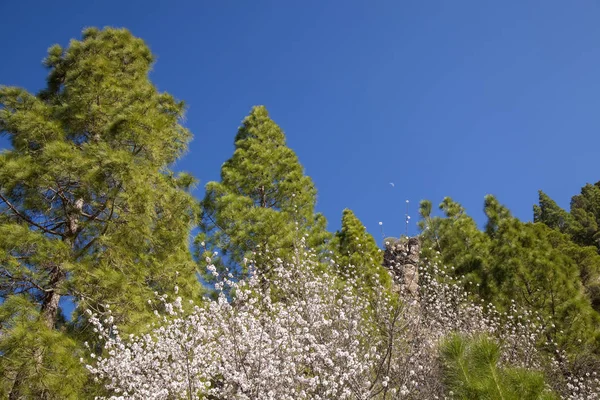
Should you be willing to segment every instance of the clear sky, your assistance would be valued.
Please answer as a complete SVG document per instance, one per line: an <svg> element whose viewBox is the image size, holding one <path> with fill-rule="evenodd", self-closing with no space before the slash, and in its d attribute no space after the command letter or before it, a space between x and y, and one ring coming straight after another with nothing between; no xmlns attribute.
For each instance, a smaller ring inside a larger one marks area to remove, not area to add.
<svg viewBox="0 0 600 400"><path fill-rule="evenodd" d="M521 219L530 220L538 189L543 189L565 208L584 183L600 181L600 4L594 1L242 1L60 1L0 0L1 40L0 84L21 86L35 92L43 87L46 70L40 65L48 47L56 42L64 46L86 26L124 26L146 41L158 59L151 77L157 86L188 103L186 126L196 135L187 155L174 168L191 172L202 182L195 193L201 198L206 181L218 179L221 164L232 154L235 130L253 105L264 104L286 133L289 146L294 149L319 190L318 210L325 213L331 230L338 229L343 208L351 207L375 236L380 239L378 222L383 220L386 236L404 233L405 200L409 198L413 224L409 233L415 233L417 201L426 198L437 204L447 195L458 201L482 224L483 195L493 193Z"/></svg>

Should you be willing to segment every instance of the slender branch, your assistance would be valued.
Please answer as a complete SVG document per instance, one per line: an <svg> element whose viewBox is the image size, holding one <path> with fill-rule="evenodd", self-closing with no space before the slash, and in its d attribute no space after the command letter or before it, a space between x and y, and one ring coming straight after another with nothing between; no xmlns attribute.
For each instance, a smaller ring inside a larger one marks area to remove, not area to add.
<svg viewBox="0 0 600 400"><path fill-rule="evenodd" d="M77 254L75 258L76 259L77 259L87 251L91 246L98 238L106 233L109 225L109 221L111 221L114 213L114 211L116 200L116 195L115 193L115 198L112 202L110 213L107 219L104 227L101 233L97 236L90 240ZM121 186L122 185L119 185L119 190ZM117 189L117 193L118 195L118 191Z"/></svg>
<svg viewBox="0 0 600 400"><path fill-rule="evenodd" d="M0 199L12 210L14 214L22 219L28 223L40 229L46 233L62 237L65 236L59 232L49 229L37 223L30 218L26 215L21 212L13 205L9 202L7 198L0 193Z"/></svg>
<svg viewBox="0 0 600 400"><path fill-rule="evenodd" d="M20 277L16 277L10 274L8 271L4 270L4 273L2 274L15 283L19 281L25 282L29 283L33 287L43 292L47 292L48 290L43 288L39 285L29 278L25 276Z"/></svg>

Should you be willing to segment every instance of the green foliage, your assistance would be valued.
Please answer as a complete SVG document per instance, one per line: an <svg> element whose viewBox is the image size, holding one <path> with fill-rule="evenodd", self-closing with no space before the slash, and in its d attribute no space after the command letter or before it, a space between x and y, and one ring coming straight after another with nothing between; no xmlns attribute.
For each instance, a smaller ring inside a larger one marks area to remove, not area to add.
<svg viewBox="0 0 600 400"><path fill-rule="evenodd" d="M486 298L492 291L488 277L486 261L489 257L488 250L489 238L479 230L474 220L467 215L463 207L446 196L438 208L443 211L445 218L431 216L432 206L430 201L422 200L419 211L421 218L418 224L422 231L423 244L422 251L422 258L432 261L439 261L454 268L455 278L459 279L462 284L473 292L476 292Z"/></svg>
<svg viewBox="0 0 600 400"><path fill-rule="evenodd" d="M572 197L570 213L562 209L548 196L543 192L539 190L539 204L534 206L534 221L542 223L551 228L567 235L571 240L567 240L563 237L557 241L556 247L575 261L579 267L580 278L586 290L587 295L596 311L600 312L600 248L598 224L600 220L600 181L594 185L588 184L582 188L581 194Z"/></svg>
<svg viewBox="0 0 600 400"><path fill-rule="evenodd" d="M469 291L505 310L513 305L536 312L544 319L546 337L568 351L577 351L581 343L587 343L598 349L600 319L598 313L592 306L592 289L596 287L596 260L589 252L577 248L566 236L539 223L523 223L516 218L492 196L486 196L484 209L488 219L484 232L478 230L474 221L465 214L462 207L447 197L440 206L446 217L431 217L429 203L422 203L421 211L424 246L424 256L454 268L454 278L461 282ZM582 276L587 277L588 289L582 284Z"/></svg>
<svg viewBox="0 0 600 400"><path fill-rule="evenodd" d="M445 340L441 345L440 351L443 368L443 377L448 390L453 393L452 398L469 400L471 399L526 400L559 399L556 395L547 389L542 373L514 367L500 365L500 349L497 343L486 336L480 336L468 338L455 334Z"/></svg>
<svg viewBox="0 0 600 400"><path fill-rule="evenodd" d="M305 175L296 155L285 143L285 135L278 125L271 119L265 107L259 106L253 108L240 127L235 138L235 150L233 156L222 165L220 182L209 182L206 186L206 195L202 203L201 232L195 243L205 242L208 253L218 250L230 260L231 264L241 266L245 257L258 261L260 254L252 254L256 251L266 255L266 251L275 252L281 257L291 256L302 235L308 234L306 244L319 250L330 235L325 231L326 221L322 215L315 214L316 190L311 179Z"/></svg>
<svg viewBox="0 0 600 400"><path fill-rule="evenodd" d="M585 297L580 277L580 267L576 264L577 260L572 258L560 248L569 242L567 237L561 237L543 224L522 223L515 218L491 196L487 196L485 210L490 222L488 227L492 241L489 253L495 255L491 271L499 293L509 297L511 293L517 304L540 312L551 325L548 330L548 336L563 346L576 346L578 340L587 342L597 340L599 321L598 315L592 308L589 299Z"/></svg>
<svg viewBox="0 0 600 400"><path fill-rule="evenodd" d="M337 232L332 243L334 249L337 254L337 263L342 270L341 272L357 278L363 288L374 288L383 285L383 287L391 288L391 278L386 269L382 266L383 258L383 254L381 250L377 245L374 238L367 232L365 227L362 223L350 209L344 209L342 217L341 229Z"/></svg>
<svg viewBox="0 0 600 400"><path fill-rule="evenodd" d="M146 301L156 292L172 293L176 284L184 296L196 296L200 291L187 239L197 213L195 201L186 190L194 181L187 175L176 177L166 169L185 150L191 135L180 123L185 106L165 93L159 93L148 77L154 58L146 45L124 29L85 30L82 41L73 40L66 50L57 45L50 48L45 64L49 69L47 88L35 96L20 88L0 86L0 132L9 137L13 148L0 154L0 280L2 351L0 366L3 370L1 385L17 392L43 385L49 386L42 398L70 398L59 384L48 383L72 373L68 355L74 356L72 335L89 336L83 309L102 310L110 306L117 324L125 331L139 331L152 312ZM73 296L78 305L72 323L61 329L59 299L64 295ZM17 357L13 355L40 353L39 357ZM33 376L33 369L44 373Z"/></svg>
<svg viewBox="0 0 600 400"><path fill-rule="evenodd" d="M564 233L570 230L570 228L574 222L571 217L571 215L558 206L555 201L550 198L550 197L540 190L539 192L539 205L534 205L534 222L544 223L551 228L556 229Z"/></svg>
<svg viewBox="0 0 600 400"><path fill-rule="evenodd" d="M38 307L24 296L13 295L7 298L0 309L0 321L2 321L2 330L8 330L8 334L0 335L0 376L4 377L0 382L0 397L8 399L10 393L15 399L24 398L55 399L79 399L87 379L83 364L79 362L79 358L84 356L83 349L62 330L49 329L39 315ZM65 384L65 377L68 377L68 384Z"/></svg>
<svg viewBox="0 0 600 400"><path fill-rule="evenodd" d="M391 277L382 265L383 254L361 222L348 208L343 212L341 228L334 237L327 232L325 216L315 213L316 189L287 143L283 132L263 106L253 107L236 134L234 155L222 165L220 182L209 182L200 208L189 192L196 180L188 174L175 175L168 167L186 150L191 134L181 124L185 106L168 94L159 92L148 78L154 58L146 44L123 29L88 29L67 47L52 46L44 63L49 70L46 87L37 96L17 87L0 87L0 134L7 136L13 148L0 154L0 398L74 399L93 396L97 391L79 360L85 353L82 343L87 340L94 346L97 336L90 329L85 309L101 312L110 310L121 333L139 333L150 319L154 292L193 298L202 293L188 241L189 229L199 222L201 230L195 241L204 258L217 250L237 270L243 270L246 257L260 265L272 265L263 260L275 256L289 261L309 247L323 255L334 249L342 275L354 275L364 290L391 288ZM461 206L448 197L439 205L444 217L433 217L431 201L420 202L423 259L452 266L452 276L473 294L505 310L515 305L541 315L546 340L573 354L589 345L600 354L600 182L584 186L579 195L573 196L569 213L540 191L533 224L519 221L491 195L484 198L487 223L483 232ZM546 390L541 374L499 364L499 347L485 336L467 339L453 335L441 347L446 383L458 398L545 399L556 398ZM70 296L78 306L69 322L58 305L63 296ZM272 296L286 297L275 289Z"/></svg>
<svg viewBox="0 0 600 400"><path fill-rule="evenodd" d="M534 221L543 223L552 228L560 231L569 234L573 241L582 246L595 246L600 253L600 181L593 184L587 184L581 188L580 194L573 196L571 200L570 208L570 212L563 211L551 198L539 190L539 205L534 205Z"/></svg>
<svg viewBox="0 0 600 400"><path fill-rule="evenodd" d="M593 185L587 184L581 189L581 193L573 197L571 201L571 214L576 223L572 230L573 237L576 242L584 246L596 246L600 251L600 181Z"/></svg>

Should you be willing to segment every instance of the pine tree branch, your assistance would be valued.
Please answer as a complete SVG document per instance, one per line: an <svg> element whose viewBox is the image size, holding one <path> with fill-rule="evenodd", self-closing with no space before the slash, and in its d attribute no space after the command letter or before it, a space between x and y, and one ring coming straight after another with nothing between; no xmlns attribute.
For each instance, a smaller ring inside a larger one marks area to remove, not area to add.
<svg viewBox="0 0 600 400"><path fill-rule="evenodd" d="M106 233L108 229L109 223L112 219L114 212L115 205L116 201L116 197L118 193L122 186L120 183L116 191L115 198L111 203L111 208L110 213L105 223L105 225L101 233L97 236L92 239L79 251L75 257L76 260L82 255L95 243L98 238ZM106 207L106 202L105 205Z"/></svg>
<svg viewBox="0 0 600 400"><path fill-rule="evenodd" d="M28 283L32 286L31 287L39 290L42 292L47 292L48 290L43 288L32 280L31 278L27 278L26 276L16 277L12 275L6 270L5 269L3 275L13 282L15 284L20 281Z"/></svg>
<svg viewBox="0 0 600 400"><path fill-rule="evenodd" d="M49 229L37 223L30 218L26 215L21 212L13 205L9 202L7 198L3 196L0 191L0 199L11 209L14 214L29 224L34 226L40 229L46 233L54 235L61 237L65 236L59 232Z"/></svg>

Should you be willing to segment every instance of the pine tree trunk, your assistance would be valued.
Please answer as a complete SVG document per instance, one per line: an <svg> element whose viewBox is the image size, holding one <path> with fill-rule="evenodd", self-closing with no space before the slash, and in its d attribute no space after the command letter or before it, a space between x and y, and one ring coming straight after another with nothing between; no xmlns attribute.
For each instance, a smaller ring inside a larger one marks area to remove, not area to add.
<svg viewBox="0 0 600 400"><path fill-rule="evenodd" d="M260 205L262 208L266 208L267 201L266 196L265 185L261 186L259 190L260 194Z"/></svg>
<svg viewBox="0 0 600 400"><path fill-rule="evenodd" d="M58 265L53 265L51 271L49 285L49 287L46 292L41 307L41 316L46 325L49 329L53 329L56 322L59 302L61 296L58 291L65 278L65 274Z"/></svg>
<svg viewBox="0 0 600 400"><path fill-rule="evenodd" d="M66 274L59 265L52 265L50 269L50 280L41 307L41 315L46 325L49 329L53 329L56 322L60 298L61 296L58 291L66 278ZM83 210L83 199L78 199L75 203L75 213L67 215L68 227L67 235L63 239L73 249L76 236L79 230L79 213Z"/></svg>
<svg viewBox="0 0 600 400"><path fill-rule="evenodd" d="M48 329L54 329L56 324L60 298L59 290L66 278L66 274L60 266L61 265L52 264L47 266L50 271L50 279L42 301L40 313L42 320ZM19 400L21 397L21 388L24 379L23 375L26 365L24 364L17 374L14 381L7 400ZM68 216L68 236L62 239L71 244L72 248L79 226L78 219L76 216ZM43 362L43 351L38 348L33 357L33 361L40 367ZM76 204L77 211L81 211L82 207L82 202L78 200Z"/></svg>
<svg viewBox="0 0 600 400"><path fill-rule="evenodd" d="M66 278L66 275L59 265L51 265L50 270L50 279L41 307L41 315L46 324L49 329L53 329L56 322L60 298L61 296L58 291L60 287ZM67 235L63 239L73 250L75 238L79 229L79 221L78 214L67 215L68 227ZM83 199L78 199L75 203L75 208L78 213L83 209Z"/></svg>

